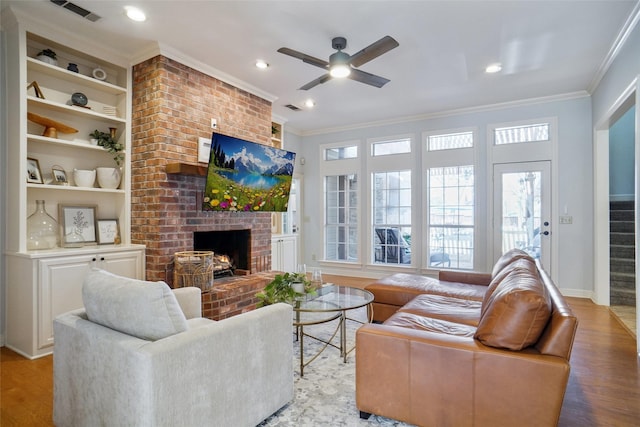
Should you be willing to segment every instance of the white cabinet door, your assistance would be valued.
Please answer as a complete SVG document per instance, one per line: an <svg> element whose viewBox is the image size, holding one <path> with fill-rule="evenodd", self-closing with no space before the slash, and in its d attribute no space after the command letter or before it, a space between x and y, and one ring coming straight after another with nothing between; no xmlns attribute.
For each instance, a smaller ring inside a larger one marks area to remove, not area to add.
<svg viewBox="0 0 640 427"><path fill-rule="evenodd" d="M139 279L144 279L143 250L71 256L43 259L39 261L39 272L40 278L39 301L38 346L42 348L53 344L53 319L60 314L83 307L82 294L82 284L85 276L92 268L97 267L118 275Z"/></svg>
<svg viewBox="0 0 640 427"><path fill-rule="evenodd" d="M83 280L94 264L94 256L88 255L73 256L45 259L39 261L40 288L38 297L39 301L38 346L40 348L53 345L53 319L62 313L83 307L82 296L82 286Z"/></svg>
<svg viewBox="0 0 640 427"><path fill-rule="evenodd" d="M295 272L297 267L297 247L296 243L297 237L294 235L283 235L283 236L272 237L272 270L287 272Z"/></svg>

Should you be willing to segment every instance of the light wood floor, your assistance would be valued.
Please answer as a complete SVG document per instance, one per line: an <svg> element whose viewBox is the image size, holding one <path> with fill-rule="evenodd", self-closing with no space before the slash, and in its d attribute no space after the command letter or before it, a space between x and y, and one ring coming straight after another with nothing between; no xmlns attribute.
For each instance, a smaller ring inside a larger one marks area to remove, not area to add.
<svg viewBox="0 0 640 427"><path fill-rule="evenodd" d="M559 423L560 427L617 426L640 426L640 360L637 356L635 339L620 324L607 307L595 305L588 299L567 298L579 320L579 325L571 358L571 373ZM52 356L30 361L3 347L0 351L0 425L4 427L52 426ZM326 281L359 287L363 286L371 280L325 276Z"/></svg>

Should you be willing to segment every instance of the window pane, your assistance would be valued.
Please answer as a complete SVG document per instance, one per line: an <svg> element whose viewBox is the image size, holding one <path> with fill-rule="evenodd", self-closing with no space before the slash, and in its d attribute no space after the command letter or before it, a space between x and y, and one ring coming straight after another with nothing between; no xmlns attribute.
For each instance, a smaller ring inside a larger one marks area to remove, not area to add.
<svg viewBox="0 0 640 427"><path fill-rule="evenodd" d="M464 132L462 133L458 133L438 135L432 135L428 137L428 150L431 151L465 148L473 147L473 132Z"/></svg>
<svg viewBox="0 0 640 427"><path fill-rule="evenodd" d="M357 260L357 239L352 238L357 229L357 206L356 175L325 176L325 183L325 260Z"/></svg>
<svg viewBox="0 0 640 427"><path fill-rule="evenodd" d="M494 144L497 145L519 143L549 141L549 123L542 124L538 124L522 126L496 128L494 131Z"/></svg>
<svg viewBox="0 0 640 427"><path fill-rule="evenodd" d="M373 250L373 263L386 264L411 265L411 171L390 171L388 172L380 172L372 174L373 194L373 219L374 225L372 234Z"/></svg>
<svg viewBox="0 0 640 427"><path fill-rule="evenodd" d="M411 140L407 138L407 139L394 140L390 141L377 142L372 144L372 156L381 156L394 154L409 153L411 152Z"/></svg>
<svg viewBox="0 0 640 427"><path fill-rule="evenodd" d="M325 160L329 161L336 160L355 158L357 158L357 146L349 146L345 147L330 148L325 150Z"/></svg>
<svg viewBox="0 0 640 427"><path fill-rule="evenodd" d="M474 202L473 171L473 166L461 166L458 167L431 168L428 173L429 179L428 193L429 197L429 238L428 265L435 268L473 269Z"/></svg>

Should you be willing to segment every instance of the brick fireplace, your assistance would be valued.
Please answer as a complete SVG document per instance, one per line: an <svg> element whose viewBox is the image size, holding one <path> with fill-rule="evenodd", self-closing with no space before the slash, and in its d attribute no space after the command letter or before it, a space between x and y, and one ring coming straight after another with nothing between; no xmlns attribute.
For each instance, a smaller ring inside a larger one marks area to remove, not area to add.
<svg viewBox="0 0 640 427"><path fill-rule="evenodd" d="M211 137L211 118L216 118L220 132L271 146L271 102L237 88L161 55L133 66L132 165L131 194L132 216L131 225L132 243L146 244L146 280L164 280L171 284L173 256L175 252L194 250L194 232L241 230L249 230L250 235L248 269L252 274L271 270L271 214L262 212L203 212L200 207L206 178L202 174L168 173L165 166L177 163L197 165L197 137Z"/></svg>

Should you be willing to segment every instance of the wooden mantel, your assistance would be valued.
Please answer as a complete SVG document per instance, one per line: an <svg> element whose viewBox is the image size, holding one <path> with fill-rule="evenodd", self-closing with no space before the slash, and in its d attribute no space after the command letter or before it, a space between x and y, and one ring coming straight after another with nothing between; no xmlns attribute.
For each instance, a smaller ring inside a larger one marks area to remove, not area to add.
<svg viewBox="0 0 640 427"><path fill-rule="evenodd" d="M208 167L201 165L197 164L181 163L168 163L165 170L167 174L193 175L194 176L206 176Z"/></svg>

